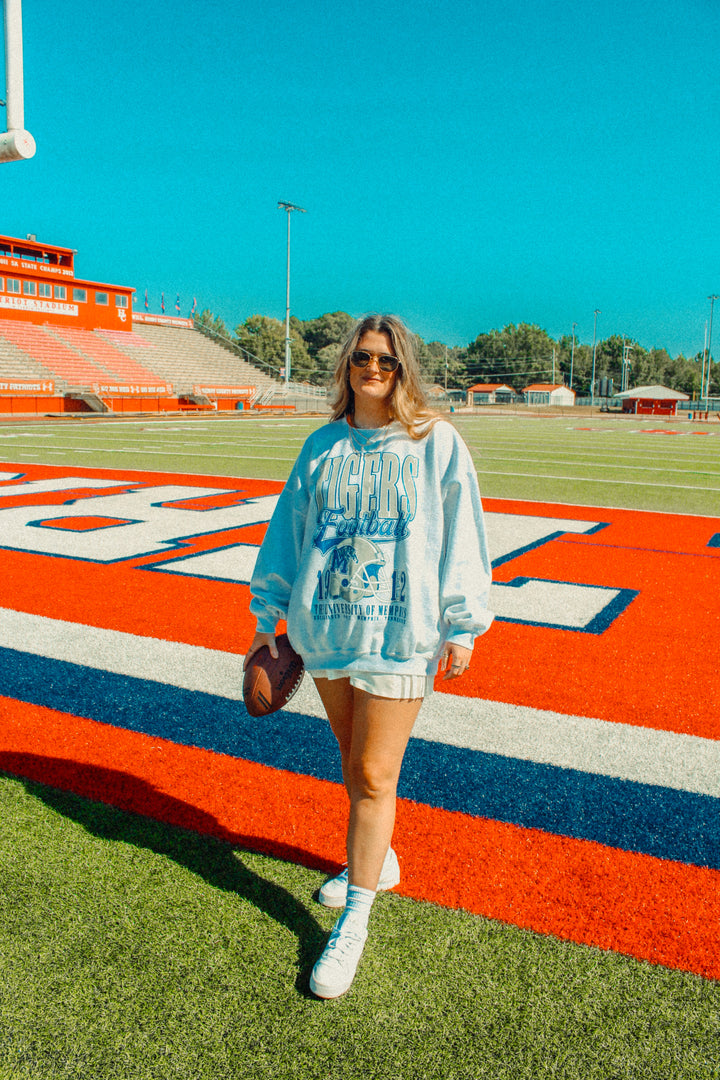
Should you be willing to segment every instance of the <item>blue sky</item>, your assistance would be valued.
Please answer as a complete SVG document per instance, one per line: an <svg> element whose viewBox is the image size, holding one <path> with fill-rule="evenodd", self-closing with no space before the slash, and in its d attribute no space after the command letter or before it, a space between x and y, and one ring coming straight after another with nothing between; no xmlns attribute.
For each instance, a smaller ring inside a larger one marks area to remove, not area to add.
<svg viewBox="0 0 720 1080"><path fill-rule="evenodd" d="M233 328L254 312L284 319L286 218L276 202L286 199L308 210L292 216L292 312L305 320L331 310L397 312L425 339L460 345L510 322L535 322L557 337L576 325L580 341L592 341L594 308L599 308L598 337L617 333L688 356L702 349L711 292L720 292L720 81L718 65L720 7L715 0L592 2L553 0L424 3L396 0L195 2L106 4L85 0L62 4L23 0L26 124L39 146L35 159L0 168L0 232L75 247L78 275L135 286L141 311L146 286L155 311L163 289L169 312L179 292L184 315L195 297Z"/></svg>

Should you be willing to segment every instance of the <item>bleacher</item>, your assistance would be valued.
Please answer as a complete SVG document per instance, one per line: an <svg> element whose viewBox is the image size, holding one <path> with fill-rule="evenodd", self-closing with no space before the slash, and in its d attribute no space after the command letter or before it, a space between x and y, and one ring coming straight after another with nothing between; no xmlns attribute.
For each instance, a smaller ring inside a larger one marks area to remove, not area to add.
<svg viewBox="0 0 720 1080"><path fill-rule="evenodd" d="M54 386L52 402L29 396L33 391L25 390L26 399L0 395L0 412L72 412L93 411L116 412L154 412L244 408L327 412L327 402L324 388L290 382L289 386L194 328L141 323L131 332L102 329L90 330L0 318L0 383L15 384L49 380ZM209 395L198 388L210 389Z"/></svg>
<svg viewBox="0 0 720 1080"><path fill-rule="evenodd" d="M89 390L93 384L107 379L107 373L56 337L48 328L7 320L0 320L0 358L4 378L9 380L36 377L53 378L60 389L87 387Z"/></svg>
<svg viewBox="0 0 720 1080"><path fill-rule="evenodd" d="M14 342L12 334L6 335L4 331L6 327L13 330L17 329L18 323L0 319L0 381L27 380L31 381L41 378L51 378L50 372L27 351Z"/></svg>
<svg viewBox="0 0 720 1080"><path fill-rule="evenodd" d="M154 371L139 363L120 348L101 337L99 331L91 331L64 327L51 330L52 334L105 371L104 379L107 380L107 372L110 372L121 381L135 383L158 382L158 376Z"/></svg>
<svg viewBox="0 0 720 1080"><path fill-rule="evenodd" d="M94 386L112 382L122 384L171 384L177 397L191 396L198 385L255 387L252 401L258 402L282 387L279 383L260 369L195 330L146 324L131 332L96 330L38 325L0 318L0 381L52 379L59 394L91 394Z"/></svg>
<svg viewBox="0 0 720 1080"><path fill-rule="evenodd" d="M110 342L135 361L149 368L162 380L173 384L177 393L181 395L191 393L194 385L204 384L255 386L257 390L255 398L260 398L267 389L278 387L278 382L255 366L207 338L197 330L148 324L141 324L132 334L107 330L94 332L99 336Z"/></svg>

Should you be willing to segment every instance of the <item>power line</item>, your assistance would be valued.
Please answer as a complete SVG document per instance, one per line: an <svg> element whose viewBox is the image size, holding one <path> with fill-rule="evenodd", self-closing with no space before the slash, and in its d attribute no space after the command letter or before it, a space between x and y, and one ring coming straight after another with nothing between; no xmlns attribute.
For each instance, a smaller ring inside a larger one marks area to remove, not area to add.
<svg viewBox="0 0 720 1080"><path fill-rule="evenodd" d="M552 361L548 361L546 367L522 371L510 370L503 372L498 372L483 365L466 365L463 370L468 373L473 373L494 378L505 378L521 376L542 375L552 368Z"/></svg>

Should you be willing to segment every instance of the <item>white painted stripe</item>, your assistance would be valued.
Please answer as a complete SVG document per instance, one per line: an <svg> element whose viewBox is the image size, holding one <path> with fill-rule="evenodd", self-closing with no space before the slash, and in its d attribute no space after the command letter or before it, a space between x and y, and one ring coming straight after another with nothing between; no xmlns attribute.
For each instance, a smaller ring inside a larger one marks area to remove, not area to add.
<svg viewBox="0 0 720 1080"><path fill-rule="evenodd" d="M185 455L195 458L204 458L225 460L231 453L234 457L249 456L256 460L268 461L285 461L294 462L296 454L292 453L281 456L275 456L264 454L257 454L254 448L248 447L246 451L241 451L236 448L230 448L224 453L206 453L190 449L184 451ZM43 453L68 454L145 454L144 449L101 446L94 446L82 448L75 446L64 446L52 449L43 447ZM148 451L146 456L160 456L183 457L183 449L166 450L154 450ZM16 451L28 449L32 450L39 449L33 444L13 444L4 456L9 456ZM29 464L46 464L42 461Z"/></svg>
<svg viewBox="0 0 720 1080"><path fill-rule="evenodd" d="M586 772L720 797L720 742L699 737L491 701L434 693L424 704L413 732L413 736L480 751Z"/></svg>
<svg viewBox="0 0 720 1080"><path fill-rule="evenodd" d="M243 655L149 637L142 637L123 632L63 621L6 609L0 609L0 646L36 655L141 679L167 684L194 691L200 691L235 700L242 699L242 671Z"/></svg>
<svg viewBox="0 0 720 1080"><path fill-rule="evenodd" d="M425 701L413 733L416 738L590 773L720 797L720 742L698 737L490 701L435 693ZM242 655L58 620L0 608L0 646L115 673L236 700L242 697ZM323 710L312 680L308 676L286 710L322 718Z"/></svg>
<svg viewBox="0 0 720 1080"><path fill-rule="evenodd" d="M534 473L511 471L504 471L484 468L473 457L478 476L485 475L528 478L535 480L541 479L546 480L576 481L591 484L619 485L643 488L657 488L714 492L719 492L720 488L685 484L653 483L642 480L626 480L595 477L586 475L576 476L565 474L554 474L544 471L539 463L538 471ZM659 466L657 472L664 472L663 467Z"/></svg>

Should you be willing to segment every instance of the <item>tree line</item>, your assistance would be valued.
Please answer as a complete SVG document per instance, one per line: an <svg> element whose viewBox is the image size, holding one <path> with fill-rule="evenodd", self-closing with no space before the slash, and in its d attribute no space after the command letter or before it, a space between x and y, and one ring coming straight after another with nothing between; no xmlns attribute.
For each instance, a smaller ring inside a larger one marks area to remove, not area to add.
<svg viewBox="0 0 720 1080"><path fill-rule="evenodd" d="M571 385L579 396L590 396L593 346L581 343L566 334L555 341L539 326L523 323L481 333L465 347L449 347L438 341L426 342L416 337L424 381L452 390L465 390L478 383L505 383L517 392L537 382ZM659 384L686 393L697 399L704 394L702 352L691 358L680 355L673 359L664 348L645 349L632 339L613 335L596 343L595 358L596 396L600 380L612 380L611 393L621 390L625 366L626 388ZM350 314L340 311L303 321L292 315L290 325L293 380L323 386L330 382L343 340L356 320ZM205 308L195 319L196 324L234 343L267 366L279 372L285 363L285 323L263 315L252 315L231 332L221 319ZM710 395L720 395L720 379L711 364Z"/></svg>

